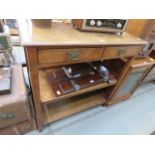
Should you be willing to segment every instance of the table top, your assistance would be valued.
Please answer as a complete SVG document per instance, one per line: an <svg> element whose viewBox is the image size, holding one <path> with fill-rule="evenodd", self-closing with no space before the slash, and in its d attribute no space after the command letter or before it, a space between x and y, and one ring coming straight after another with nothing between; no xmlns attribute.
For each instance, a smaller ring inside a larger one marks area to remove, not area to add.
<svg viewBox="0 0 155 155"><path fill-rule="evenodd" d="M133 36L125 32L121 35L103 33L85 32L80 31L73 28L74 27L70 24L62 23L56 23L52 22L51 26L47 27L48 26L43 27L39 27L34 24L33 20L18 20L18 24L20 35L20 40L22 45L25 46L61 46L88 45L143 45L147 44L147 42L139 38Z"/></svg>

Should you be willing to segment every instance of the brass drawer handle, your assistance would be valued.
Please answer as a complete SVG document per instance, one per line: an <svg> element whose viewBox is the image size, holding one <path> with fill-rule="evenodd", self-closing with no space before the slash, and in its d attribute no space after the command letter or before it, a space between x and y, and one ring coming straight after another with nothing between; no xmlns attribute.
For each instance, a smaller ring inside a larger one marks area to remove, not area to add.
<svg viewBox="0 0 155 155"><path fill-rule="evenodd" d="M118 51L118 55L121 56L124 54L125 54L126 50L126 48L120 48Z"/></svg>
<svg viewBox="0 0 155 155"><path fill-rule="evenodd" d="M80 52L78 51L72 51L68 52L67 56L69 60L76 61L80 59Z"/></svg>
<svg viewBox="0 0 155 155"><path fill-rule="evenodd" d="M6 113L0 113L0 120L5 120L13 118L15 118L14 114Z"/></svg>

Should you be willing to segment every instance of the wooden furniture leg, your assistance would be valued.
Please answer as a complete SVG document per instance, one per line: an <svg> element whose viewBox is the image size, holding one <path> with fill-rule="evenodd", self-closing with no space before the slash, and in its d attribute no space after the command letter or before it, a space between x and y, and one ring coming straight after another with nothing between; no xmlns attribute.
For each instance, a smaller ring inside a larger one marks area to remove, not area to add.
<svg viewBox="0 0 155 155"><path fill-rule="evenodd" d="M39 83L38 69L37 66L37 55L36 48L34 47L27 47L26 49L27 53L26 58L27 56L27 61L29 68L28 66L28 71L30 79L32 90L34 103L35 105L36 117L37 125L39 126L37 126L39 130L41 130L43 126L43 117L41 105L40 100Z"/></svg>

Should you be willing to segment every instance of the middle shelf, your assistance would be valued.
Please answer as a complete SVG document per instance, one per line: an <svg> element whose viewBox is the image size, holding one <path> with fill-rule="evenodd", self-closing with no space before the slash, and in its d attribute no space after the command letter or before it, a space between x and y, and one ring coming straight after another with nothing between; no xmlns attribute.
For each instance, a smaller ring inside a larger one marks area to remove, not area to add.
<svg viewBox="0 0 155 155"><path fill-rule="evenodd" d="M96 90L108 87L115 85L117 82L117 80L114 76L111 80L111 83L109 84L106 82L101 83L87 88L83 89L67 94L66 94L62 96L56 97L53 90L52 91L51 84L50 86L48 79L47 81L47 77L46 72L42 71L39 71L39 82L40 92L40 96L41 102L46 104L47 103L57 101L64 99L82 94Z"/></svg>
<svg viewBox="0 0 155 155"><path fill-rule="evenodd" d="M65 66L67 68L73 67L72 68L72 72L74 73L76 72L75 76L79 75L79 71L80 73L80 78L78 77L77 76L75 80L80 84L83 83L90 83L90 85L88 85L88 87L81 88L78 90L73 91L62 95L56 95L56 91L53 88L53 84L55 85L56 81L59 85L59 81L61 84L61 80L60 82L59 77L64 77L64 71L62 71L64 66L59 66L59 67L45 69L39 70L39 79L40 97L40 101L44 104L52 103L53 102L62 100L67 98L76 96L91 92L97 90L104 88L110 87L116 85L118 81L121 72L120 65L120 61L122 66L125 64L120 60L115 60L115 63L113 60L113 64L111 61L104 61L101 66L105 66L106 67L108 71L108 75L110 80L110 82L105 81L100 77L98 80L99 74L97 73L94 74L98 76L95 76L90 74L85 73L85 70L81 70L81 68L86 68L86 70L89 73L93 71L89 68L93 67L94 64L98 67L97 65L101 63L95 62L94 62L90 65L91 67L89 67L88 63L83 64L79 67L80 64L78 65ZM54 77L53 83L51 83L49 79L50 79L53 77ZM92 78L93 80L94 78L93 82L96 81L95 83L91 84ZM49 73L50 71L50 75L49 77ZM53 72L55 75L53 76ZM80 68L80 71L78 69ZM58 88L55 89L58 90ZM96 82L99 81L101 82Z"/></svg>

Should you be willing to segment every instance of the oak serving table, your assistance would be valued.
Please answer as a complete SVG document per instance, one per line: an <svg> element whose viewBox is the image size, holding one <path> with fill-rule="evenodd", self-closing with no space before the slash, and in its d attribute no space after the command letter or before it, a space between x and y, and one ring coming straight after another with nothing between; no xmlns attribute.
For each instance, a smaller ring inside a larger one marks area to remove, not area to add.
<svg viewBox="0 0 155 155"><path fill-rule="evenodd" d="M129 34L124 32L122 35L99 33L87 32L81 32L75 29L69 24L56 23L52 23L52 27L39 27L34 24L32 20L18 20L21 43L24 46L25 50L28 67L29 75L32 88L34 103L36 114L36 120L39 131L46 124L63 118L70 115L74 114L92 107L102 104L108 104L113 95L116 91L131 64L138 52L148 43L144 41ZM79 64L85 62L102 61L110 69L115 76L111 79L111 83L109 84L106 82L67 94L62 96L56 97L49 84L45 73L43 69L49 69L53 70L60 67L64 65L73 64Z"/></svg>

